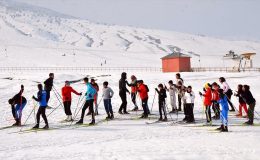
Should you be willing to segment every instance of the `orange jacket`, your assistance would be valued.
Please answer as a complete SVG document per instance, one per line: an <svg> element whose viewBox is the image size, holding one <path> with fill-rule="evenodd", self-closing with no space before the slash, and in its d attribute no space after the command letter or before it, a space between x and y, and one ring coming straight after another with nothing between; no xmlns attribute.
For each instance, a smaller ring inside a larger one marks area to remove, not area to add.
<svg viewBox="0 0 260 160"><path fill-rule="evenodd" d="M140 84L138 88L138 90L141 100L145 100L143 99L148 98L148 92L146 86L144 84Z"/></svg>
<svg viewBox="0 0 260 160"><path fill-rule="evenodd" d="M65 86L62 88L62 92L63 102L67 101L71 101L72 99L71 94L72 92L76 94L76 95L80 95L81 94L76 91L70 86Z"/></svg>
<svg viewBox="0 0 260 160"><path fill-rule="evenodd" d="M212 104L212 92L210 88L207 88L205 92L205 94L203 94L204 98L204 105L207 106L211 106Z"/></svg>

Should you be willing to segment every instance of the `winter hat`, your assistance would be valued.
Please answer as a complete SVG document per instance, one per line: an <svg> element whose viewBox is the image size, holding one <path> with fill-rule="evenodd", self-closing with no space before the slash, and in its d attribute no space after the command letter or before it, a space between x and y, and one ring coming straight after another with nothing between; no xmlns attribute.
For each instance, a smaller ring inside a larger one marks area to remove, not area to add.
<svg viewBox="0 0 260 160"><path fill-rule="evenodd" d="M70 85L70 82L69 81L65 81L65 85Z"/></svg>

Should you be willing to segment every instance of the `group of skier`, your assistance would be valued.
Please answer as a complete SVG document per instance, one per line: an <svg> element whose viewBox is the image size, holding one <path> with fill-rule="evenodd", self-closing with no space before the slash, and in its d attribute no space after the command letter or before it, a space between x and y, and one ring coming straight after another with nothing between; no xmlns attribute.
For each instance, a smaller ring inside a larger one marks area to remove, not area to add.
<svg viewBox="0 0 260 160"><path fill-rule="evenodd" d="M184 87L184 81L178 72L176 75L176 84L171 80L169 81L167 86L160 83L157 88L156 87L154 96L158 95L159 121L168 121L167 114L167 91L169 95L171 110L169 114L181 112L183 107L185 118L182 120L188 123L194 123L195 121L193 110L194 109L195 95L191 86ZM225 132L228 131L228 117L229 105L230 107L230 111L236 111L231 99L233 92L226 81L224 77L219 77L219 85L217 82L211 83L206 83L203 88L203 92L198 92L203 99L203 104L205 109L207 124L212 125L212 119L221 119L222 125L217 129ZM135 75L131 75L131 82L127 82L127 73L123 72L119 81L119 95L122 102L118 111L119 114L129 114L127 107L127 93L131 95L131 100L133 103L134 107L131 111L138 111L139 109L137 102L137 98L140 97L143 113L140 118L147 118L151 112L148 106L149 93L149 89L143 80L138 80ZM95 80L86 77L83 80L86 86L85 100L81 112L80 120L77 121L76 124L83 124L86 110L89 109L87 115L91 115L92 119L90 125L95 125L95 116L98 115L98 97L99 87ZM45 123L44 129L48 129L49 126L46 114L46 108L48 108L48 103L53 86L54 74L50 73L48 78L44 83L44 88L42 84L38 84L38 92L36 98L35 96L31 97L40 104L36 116L36 125L32 128L36 129L39 128L41 115ZM249 120L245 123L252 126L254 118L254 108L256 102L251 93L249 85L238 85L238 90L234 95L239 98L239 110L237 116L242 117L242 109L244 109L247 117L247 115ZM70 81L65 81L65 85L61 90L61 96L54 87L56 97L62 99L65 113L67 117L64 121L72 122L73 120L71 109L72 93L81 96L82 93L75 91L70 85ZM10 99L9 98L9 103L12 107L12 113L15 120L16 121L14 125L20 126L21 124L22 111L27 103L26 98L22 95L24 91L24 87L22 84L20 92ZM109 84L106 80L103 84L102 94L105 110L107 115L106 119L110 120L114 119L114 114L111 100L114 95L114 91L109 86ZM213 118L211 115L211 107L214 112ZM127 87L132 87L130 92Z"/></svg>

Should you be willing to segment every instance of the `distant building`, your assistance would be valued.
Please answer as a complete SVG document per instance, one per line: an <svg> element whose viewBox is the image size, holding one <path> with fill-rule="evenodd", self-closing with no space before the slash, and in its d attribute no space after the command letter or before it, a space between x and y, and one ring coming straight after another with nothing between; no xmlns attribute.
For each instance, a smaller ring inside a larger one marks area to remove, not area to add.
<svg viewBox="0 0 260 160"><path fill-rule="evenodd" d="M174 53L173 53L161 58L162 60L162 71L165 72L190 72L191 70L191 66L190 59L191 57L182 53L178 53L176 52Z"/></svg>

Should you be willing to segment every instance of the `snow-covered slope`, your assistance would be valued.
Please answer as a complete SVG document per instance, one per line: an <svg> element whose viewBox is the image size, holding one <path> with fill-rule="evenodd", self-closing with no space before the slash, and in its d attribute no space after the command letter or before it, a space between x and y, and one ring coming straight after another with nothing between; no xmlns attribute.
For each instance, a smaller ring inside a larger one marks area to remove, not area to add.
<svg viewBox="0 0 260 160"><path fill-rule="evenodd" d="M0 56L1 66L95 66L99 66L105 60L107 60L107 66L152 66L161 67L160 58L171 52L170 48L173 46L180 48L183 52L192 56L192 63L194 67L199 66L225 66L229 64L221 59L229 50L233 50L238 53L247 52L260 52L260 43L245 41L229 41L200 36L174 32L155 30L142 29L140 28L111 25L98 24L64 15L45 9L21 3L4 0L0 0L0 50L1 54ZM198 58L194 53L200 55L200 63ZM255 58L259 61L259 55Z"/></svg>

